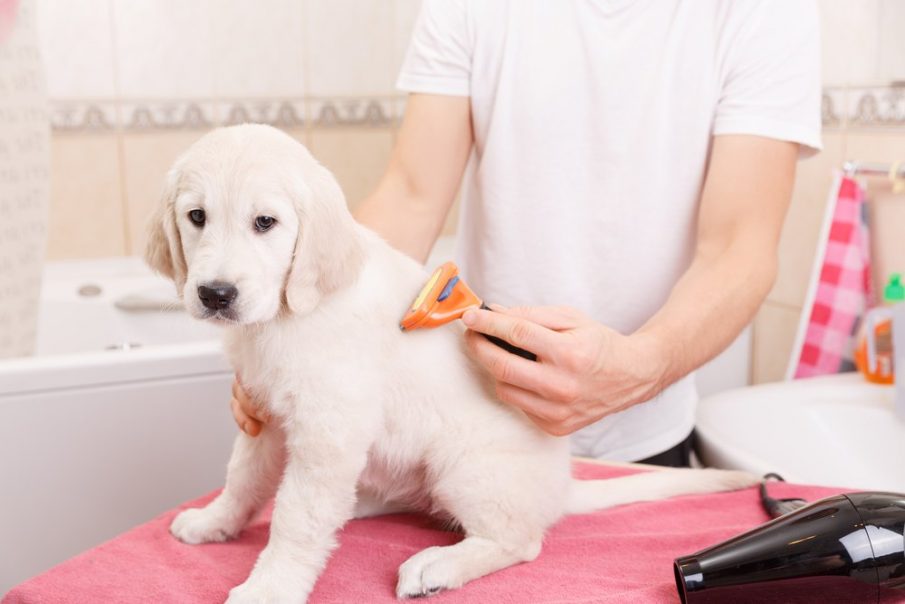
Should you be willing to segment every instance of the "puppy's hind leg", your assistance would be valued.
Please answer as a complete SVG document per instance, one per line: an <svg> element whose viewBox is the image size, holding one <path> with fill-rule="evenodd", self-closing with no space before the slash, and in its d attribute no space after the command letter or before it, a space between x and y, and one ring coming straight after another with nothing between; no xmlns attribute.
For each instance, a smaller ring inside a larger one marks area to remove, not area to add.
<svg viewBox="0 0 905 604"><path fill-rule="evenodd" d="M204 508L194 508L185 510L176 516L170 527L170 532L181 541L191 544L228 540L236 536L259 510L264 503L274 496L285 464L284 436L279 428L266 426L257 437L251 437L241 431L236 437L227 470L226 484L222 492Z"/></svg>
<svg viewBox="0 0 905 604"><path fill-rule="evenodd" d="M397 598L410 598L432 595L444 590L457 588L472 580L522 562L533 560L540 553L541 543L540 537L528 540L517 546L505 546L491 539L470 535L462 541L452 546L436 546L425 549L408 559L400 568L396 591Z"/></svg>
<svg viewBox="0 0 905 604"><path fill-rule="evenodd" d="M544 532L561 514L562 498L556 495L558 484L549 462L540 459L535 465L526 460L514 463L511 456L484 455L479 458L459 462L455 468L446 468L434 490L435 502L462 526L466 534L465 539L455 545L430 547L414 555L400 567L396 591L398 598L420 597L459 587L472 580L513 565L532 560L540 553ZM550 480L545 480L545 470L550 470Z"/></svg>

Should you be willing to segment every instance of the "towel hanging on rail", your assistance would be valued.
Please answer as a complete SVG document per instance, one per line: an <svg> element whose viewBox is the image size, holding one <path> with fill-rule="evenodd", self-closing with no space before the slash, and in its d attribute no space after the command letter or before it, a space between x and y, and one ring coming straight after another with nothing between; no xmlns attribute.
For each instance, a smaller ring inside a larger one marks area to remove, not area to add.
<svg viewBox="0 0 905 604"><path fill-rule="evenodd" d="M853 355L855 344L855 333L862 315L871 303L871 279L868 234L863 215L864 190L851 175L841 173L836 175L828 202L809 288L803 308L796 338L785 379L808 377L854 370Z"/></svg>

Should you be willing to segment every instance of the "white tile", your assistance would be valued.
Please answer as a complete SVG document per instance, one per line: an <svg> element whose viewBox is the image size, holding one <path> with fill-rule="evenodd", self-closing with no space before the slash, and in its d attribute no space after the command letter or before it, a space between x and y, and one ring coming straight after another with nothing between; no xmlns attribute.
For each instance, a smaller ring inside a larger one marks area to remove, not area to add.
<svg viewBox="0 0 905 604"><path fill-rule="evenodd" d="M905 3L901 0L881 0L879 26L880 79L885 82L900 81L905 81L905 30Z"/></svg>
<svg viewBox="0 0 905 604"><path fill-rule="evenodd" d="M849 0L820 0L821 31L822 45L823 83L828 86L873 84L879 80L879 34L880 0L860 0L856 3Z"/></svg>
<svg viewBox="0 0 905 604"><path fill-rule="evenodd" d="M754 321L752 382L756 384L782 380L790 360L801 313L800 308L766 302L760 309Z"/></svg>
<svg viewBox="0 0 905 604"><path fill-rule="evenodd" d="M307 86L308 94L315 96L350 96L387 95L393 92L396 75L394 67L394 16L393 3L384 1L338 0L305 0Z"/></svg>
<svg viewBox="0 0 905 604"><path fill-rule="evenodd" d="M216 13L211 15L214 55L214 92L219 97L297 97L303 95L303 53L305 33L303 27L303 4L298 0L269 0L265 3L241 2L224 2L218 4Z"/></svg>
<svg viewBox="0 0 905 604"><path fill-rule="evenodd" d="M114 63L111 16L111 0L42 0L37 3L37 23L42 55L45 66L49 98L54 99L99 98L112 98L115 94Z"/></svg>
<svg viewBox="0 0 905 604"><path fill-rule="evenodd" d="M395 15L393 72L395 77L399 72L406 52L408 48L412 32L423 0L394 0L395 6L394 5Z"/></svg>
<svg viewBox="0 0 905 604"><path fill-rule="evenodd" d="M114 12L114 36L120 93L124 98L187 98L212 97L214 92L212 21L221 8L211 0L113 0Z"/></svg>

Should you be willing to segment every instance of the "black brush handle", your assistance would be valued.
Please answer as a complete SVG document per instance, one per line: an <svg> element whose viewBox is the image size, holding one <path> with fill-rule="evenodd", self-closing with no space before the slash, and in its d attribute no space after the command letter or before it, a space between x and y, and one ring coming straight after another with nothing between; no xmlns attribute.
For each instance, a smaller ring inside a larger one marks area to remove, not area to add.
<svg viewBox="0 0 905 604"><path fill-rule="evenodd" d="M494 336L486 334L481 334L491 342L503 349L511 353L531 361L537 361L537 356L533 353L513 345L510 343L504 340ZM482 303L480 309L492 311L488 306Z"/></svg>

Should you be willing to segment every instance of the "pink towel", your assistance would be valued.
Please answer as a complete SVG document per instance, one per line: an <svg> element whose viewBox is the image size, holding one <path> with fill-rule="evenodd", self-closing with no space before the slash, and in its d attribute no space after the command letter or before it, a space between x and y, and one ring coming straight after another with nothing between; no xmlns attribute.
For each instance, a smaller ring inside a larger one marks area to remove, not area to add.
<svg viewBox="0 0 905 604"><path fill-rule="evenodd" d="M673 558L694 552L769 520L761 508L755 487L741 491L694 496L630 505L590 514L567 517L550 530L537 561L506 569L429 599L433 603L619 603L678 602L672 568ZM269 510L231 543L187 546L170 537L167 527L178 510L171 510L12 589L1 604L136 602L193 604L223 602L230 588L245 580L268 535ZM444 530L424 516L402 514L352 521L341 531L339 548L333 554L310 599L310 603L397 603L394 593L398 565L424 547L456 543L462 536ZM777 497L800 497L813 500L843 491L839 489L776 484L770 487ZM629 474L634 470L593 464L576 464L575 473L579 478L606 478ZM213 493L178 508L201 506L213 497Z"/></svg>
<svg viewBox="0 0 905 604"><path fill-rule="evenodd" d="M863 222L862 211L864 197L862 187L852 178L844 176L837 179L838 185L827 209L829 222L824 227L825 247L819 249L815 271L819 268L816 283L812 283L802 314L803 319L807 316L807 323L801 326L792 359L795 364L790 369L790 377L799 378L830 374L853 370L854 335L860 318L867 308L870 298L870 266L866 227Z"/></svg>

